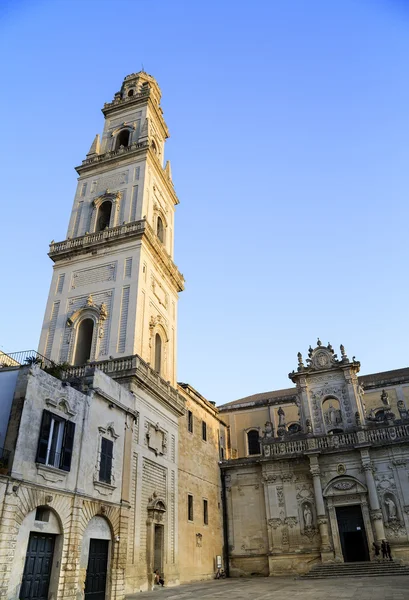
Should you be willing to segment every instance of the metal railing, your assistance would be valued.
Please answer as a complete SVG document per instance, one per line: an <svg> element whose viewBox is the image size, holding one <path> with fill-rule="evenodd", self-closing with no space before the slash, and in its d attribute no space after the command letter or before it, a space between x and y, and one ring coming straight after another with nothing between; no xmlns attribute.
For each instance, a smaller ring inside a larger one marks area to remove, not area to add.
<svg viewBox="0 0 409 600"><path fill-rule="evenodd" d="M9 353L0 352L0 368L21 368L19 367L37 364L40 368L49 367L53 365L52 361L40 354L34 350L24 350L26 351L21 351Z"/></svg>

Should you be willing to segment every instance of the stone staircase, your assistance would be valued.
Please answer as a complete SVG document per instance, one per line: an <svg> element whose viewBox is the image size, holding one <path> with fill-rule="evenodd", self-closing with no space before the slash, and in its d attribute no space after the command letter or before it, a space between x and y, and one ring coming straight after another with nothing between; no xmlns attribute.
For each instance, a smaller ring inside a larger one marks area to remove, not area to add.
<svg viewBox="0 0 409 600"><path fill-rule="evenodd" d="M390 576L404 575L409 576L409 566L404 565L399 562L391 561L382 561L374 562L360 562L321 564L314 565L310 571L301 577L301 579L316 579L336 577L367 577Z"/></svg>

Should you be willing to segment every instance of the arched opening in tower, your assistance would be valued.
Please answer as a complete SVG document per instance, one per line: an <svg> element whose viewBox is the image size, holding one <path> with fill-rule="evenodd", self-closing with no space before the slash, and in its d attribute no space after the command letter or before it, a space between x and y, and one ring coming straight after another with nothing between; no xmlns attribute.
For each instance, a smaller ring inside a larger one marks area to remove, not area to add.
<svg viewBox="0 0 409 600"><path fill-rule="evenodd" d="M160 335L157 333L155 337L155 371L160 374L161 372L162 350L162 341Z"/></svg>
<svg viewBox="0 0 409 600"><path fill-rule="evenodd" d="M78 328L77 335L75 352L74 365L77 366L84 365L89 359L91 355L91 351L93 334L94 324L93 320L88 318L81 321L81 322Z"/></svg>
<svg viewBox="0 0 409 600"><path fill-rule="evenodd" d="M158 215L157 222L157 235L159 239L163 244L164 242L164 227L162 219Z"/></svg>
<svg viewBox="0 0 409 600"><path fill-rule="evenodd" d="M108 227L109 227L111 215L112 207L112 203L109 201L104 201L100 206L98 212L96 223L96 227L95 231L97 232L102 231Z"/></svg>
<svg viewBox="0 0 409 600"><path fill-rule="evenodd" d="M130 132L128 129L125 129L121 131L120 132L117 136L115 150L118 150L121 146L128 147L129 144Z"/></svg>

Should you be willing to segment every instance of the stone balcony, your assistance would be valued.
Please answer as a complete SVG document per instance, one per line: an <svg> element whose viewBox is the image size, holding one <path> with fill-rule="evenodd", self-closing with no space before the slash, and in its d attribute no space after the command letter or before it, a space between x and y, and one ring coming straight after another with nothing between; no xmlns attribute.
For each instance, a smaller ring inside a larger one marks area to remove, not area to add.
<svg viewBox="0 0 409 600"><path fill-rule="evenodd" d="M294 435L294 439L272 438L263 438L261 442L262 456L266 458L272 458L291 457L303 455L314 451L322 453L331 452L342 450L353 450L358 447L367 446L379 446L400 443L409 443L409 423L404 423L388 426L363 427L355 431L330 435Z"/></svg>
<svg viewBox="0 0 409 600"><path fill-rule="evenodd" d="M135 142L131 144L127 147L121 147L120 149L116 150L109 151L102 154L97 154L89 157L83 160L81 165L75 168L79 174L80 174L89 168L101 163L106 163L128 154L130 156L142 150L147 150L149 147L149 141L145 140L141 142Z"/></svg>
<svg viewBox="0 0 409 600"><path fill-rule="evenodd" d="M91 373L94 368L98 369L120 383L128 381L135 377L138 381L139 385L146 385L150 390L155 392L158 398L172 407L174 411L180 415L184 414L185 401L175 388L174 388L166 381L140 357L136 355L126 357L116 358L104 361L97 361L80 366L72 366L64 367L62 375L62 379L68 381L71 379L80 380L87 377Z"/></svg>
<svg viewBox="0 0 409 600"><path fill-rule="evenodd" d="M156 236L152 228L144 219L115 227L106 229L100 232L87 234L82 236L58 242L52 242L50 245L49 256L54 262L88 252L102 246L112 245L120 241L135 239L140 238L144 235L157 254L158 258L169 274L174 284L178 291L183 291L184 287L184 278L177 268L172 259Z"/></svg>

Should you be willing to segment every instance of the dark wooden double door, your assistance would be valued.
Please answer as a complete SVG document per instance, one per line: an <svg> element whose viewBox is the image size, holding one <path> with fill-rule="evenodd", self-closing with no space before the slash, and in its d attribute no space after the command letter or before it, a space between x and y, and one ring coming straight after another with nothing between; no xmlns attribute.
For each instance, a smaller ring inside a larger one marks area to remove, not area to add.
<svg viewBox="0 0 409 600"><path fill-rule="evenodd" d="M88 566L87 569L85 585L85 600L105 600L106 596L106 586L109 544L109 540L90 539Z"/></svg>
<svg viewBox="0 0 409 600"><path fill-rule="evenodd" d="M341 544L342 549L345 562L369 561L369 554L366 533L360 505L351 505L353 506L337 507L336 511Z"/></svg>
<svg viewBox="0 0 409 600"><path fill-rule="evenodd" d="M25 564L19 598L22 600L48 600L48 592L52 567L55 539L55 535L36 533L30 533Z"/></svg>

